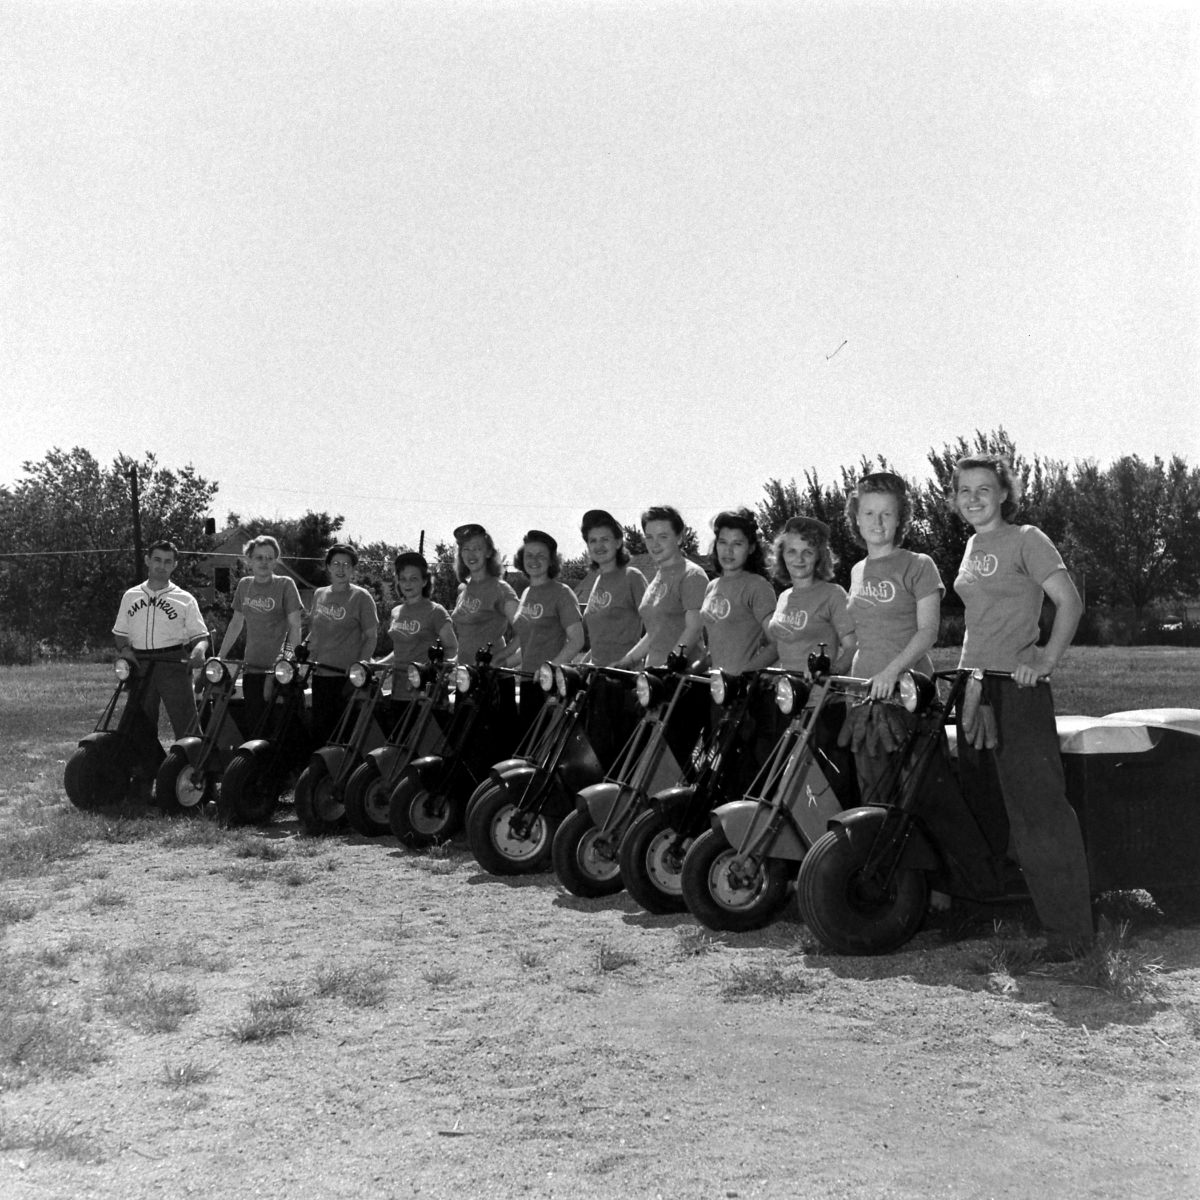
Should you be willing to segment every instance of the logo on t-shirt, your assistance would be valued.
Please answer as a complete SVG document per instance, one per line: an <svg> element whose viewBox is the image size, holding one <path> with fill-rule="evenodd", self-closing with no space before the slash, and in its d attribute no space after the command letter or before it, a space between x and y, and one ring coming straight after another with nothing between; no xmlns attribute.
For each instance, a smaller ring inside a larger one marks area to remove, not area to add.
<svg viewBox="0 0 1200 1200"><path fill-rule="evenodd" d="M656 605L667 595L669 585L664 581L657 577L648 587L644 595L643 604Z"/></svg>
<svg viewBox="0 0 1200 1200"><path fill-rule="evenodd" d="M971 578L988 578L997 571L999 564L998 556L992 554L975 554L964 560L960 568L960 573Z"/></svg>
<svg viewBox="0 0 1200 1200"><path fill-rule="evenodd" d="M606 609L612 604L612 593L605 591L593 590L589 597L587 605L587 611L591 612Z"/></svg>
<svg viewBox="0 0 1200 1200"><path fill-rule="evenodd" d="M723 620L729 617L731 609L731 602L726 596L712 595L705 600L702 611L717 620Z"/></svg>
<svg viewBox="0 0 1200 1200"><path fill-rule="evenodd" d="M421 627L421 623L419 619L411 619L407 620L394 620L391 626L391 631L401 633L407 635L414 635L420 632Z"/></svg>
<svg viewBox="0 0 1200 1200"><path fill-rule="evenodd" d="M798 630L806 628L809 616L808 611L803 609L797 610L785 609L783 613L777 617L778 622L783 625Z"/></svg>
<svg viewBox="0 0 1200 1200"><path fill-rule="evenodd" d="M534 604L523 605L519 614L530 620L540 620L544 614L544 606L540 603L532 603Z"/></svg>
<svg viewBox="0 0 1200 1200"><path fill-rule="evenodd" d="M273 611L276 607L276 601L274 597L268 596L266 597L249 597L243 603L243 607L250 609L256 612L265 614Z"/></svg>
<svg viewBox="0 0 1200 1200"><path fill-rule="evenodd" d="M892 579L862 582L854 588L854 597L869 603L890 603L895 599L897 588Z"/></svg>
<svg viewBox="0 0 1200 1200"><path fill-rule="evenodd" d="M155 608L161 611L168 620L175 621L179 615L178 609L165 598L156 597L152 600L147 600L143 595L128 610L127 617L132 618L137 612L149 608Z"/></svg>
<svg viewBox="0 0 1200 1200"><path fill-rule="evenodd" d="M480 597L468 597L464 596L459 602L458 609L462 613L470 615L477 613L481 607L482 601Z"/></svg>
<svg viewBox="0 0 1200 1200"><path fill-rule="evenodd" d="M318 602L316 606L316 611L321 615L335 621L340 621L346 618L347 610L344 606L337 606Z"/></svg>

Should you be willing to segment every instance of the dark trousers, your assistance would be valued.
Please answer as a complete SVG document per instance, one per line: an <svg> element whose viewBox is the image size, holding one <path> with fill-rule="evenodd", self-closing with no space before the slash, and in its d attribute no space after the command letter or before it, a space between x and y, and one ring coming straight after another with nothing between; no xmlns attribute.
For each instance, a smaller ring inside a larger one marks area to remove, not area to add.
<svg viewBox="0 0 1200 1200"><path fill-rule="evenodd" d="M974 750L958 730L958 757L963 791L974 799L973 807L997 812L999 799L1008 818L1011 851L1020 865L1043 928L1053 937L1075 939L1093 936L1088 867L1077 816L1067 800L1050 685L1019 689L1012 680L988 678L984 683L984 699L994 707L999 742L994 750Z"/></svg>
<svg viewBox="0 0 1200 1200"><path fill-rule="evenodd" d="M185 736L197 721L197 712L191 670L187 661L152 659L148 651L141 651L138 656L144 670L152 664L142 697L143 709L154 730L158 729L160 701L167 712L176 741Z"/></svg>
<svg viewBox="0 0 1200 1200"><path fill-rule="evenodd" d="M242 682L244 709L243 725L247 738L263 736L262 730L265 724L265 716L270 706L264 695L266 684L269 676L264 672L252 673L243 671Z"/></svg>
<svg viewBox="0 0 1200 1200"><path fill-rule="evenodd" d="M312 705L311 713L314 748L320 748L328 743L346 706L348 685L344 676L321 676L313 675L310 680Z"/></svg>

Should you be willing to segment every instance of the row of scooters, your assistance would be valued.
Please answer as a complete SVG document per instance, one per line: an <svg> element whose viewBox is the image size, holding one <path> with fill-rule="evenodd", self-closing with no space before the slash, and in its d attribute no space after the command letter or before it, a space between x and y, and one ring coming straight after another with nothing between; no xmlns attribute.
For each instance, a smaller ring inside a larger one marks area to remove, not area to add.
<svg viewBox="0 0 1200 1200"><path fill-rule="evenodd" d="M313 746L305 691L317 665L302 648L275 663L273 701L248 737L236 692L236 664L208 659L196 728L164 754L142 713L139 692L153 666L117 661L118 685L101 719L66 765L68 798L82 809L118 803L149 759L154 765L156 803L167 815L195 814L212 804L227 824L266 823L290 787L301 827L314 836L350 829L369 837L391 834L412 849L442 842L463 831L479 866L497 876L553 870L567 891L584 898L626 891L650 913L690 912L712 930L747 931L775 920L795 887L804 919L830 948L847 953L878 953L898 947L920 928L938 872L907 867L907 847L928 776L939 793L946 791L944 722L957 703L968 673L947 673L948 691L917 675L905 675L893 701L919 718L870 805L861 806L851 752L837 742L848 708L866 704L867 680L832 675L824 647L810 658L808 674L773 668L740 676L695 673L680 653L660 667L635 672L588 665L542 665L535 673L546 699L514 750L509 739L515 709L512 669L493 666L485 649L472 665L447 663L438 644L425 662L398 668L358 662L347 673L352 695L328 744ZM999 855L977 824L950 857L974 861L981 893L1003 894L1007 885L993 870ZM406 669L410 691L393 709L383 687L393 669ZM748 727L774 740L758 765Z"/></svg>

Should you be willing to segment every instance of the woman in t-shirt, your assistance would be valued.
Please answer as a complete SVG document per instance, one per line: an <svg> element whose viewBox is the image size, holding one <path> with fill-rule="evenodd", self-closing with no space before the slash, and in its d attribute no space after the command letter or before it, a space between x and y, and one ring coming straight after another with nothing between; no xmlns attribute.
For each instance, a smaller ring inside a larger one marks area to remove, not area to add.
<svg viewBox="0 0 1200 1200"><path fill-rule="evenodd" d="M496 666L518 659L524 675L519 686L519 733L524 733L545 703L546 694L532 675L543 663L558 664L568 662L584 648L584 630L577 600L571 588L558 580L562 565L555 538L539 529L526 533L513 565L528 577L530 583L521 596L513 625L515 638L493 658Z"/></svg>
<svg viewBox="0 0 1200 1200"><path fill-rule="evenodd" d="M1078 821L1067 799L1049 678L1071 642L1084 608L1057 548L1038 527L1010 523L1018 507L1018 489L1006 459L988 455L959 459L952 477L953 503L972 531L953 587L964 603L966 624L959 666L1012 672L1012 680L986 677L975 700L987 703L994 715L996 737L990 737L977 702L967 703L959 717L958 756L963 783L981 813L997 813L1001 802L1008 819L1008 830L993 822L990 841L1000 855L1010 840L1047 936L1047 958L1069 958L1087 949L1093 938L1088 868ZM1054 603L1055 614L1047 643L1038 647L1039 621L1044 595Z"/></svg>
<svg viewBox="0 0 1200 1200"><path fill-rule="evenodd" d="M317 590L313 601L308 642L309 657L317 664L311 677L313 735L316 746L325 745L338 723L348 692L346 673L355 662L370 660L374 655L378 629L378 614L372 593L352 582L359 555L353 546L337 543L326 552L325 563L331 583Z"/></svg>
<svg viewBox="0 0 1200 1200"><path fill-rule="evenodd" d="M460 663L474 665L477 651L489 645L498 653L505 644L505 635L516 615L519 601L511 585L501 578L501 566L494 542L483 526L471 523L460 526L453 531L457 545L456 574L460 582L455 606L451 615L458 641Z"/></svg>
<svg viewBox="0 0 1200 1200"><path fill-rule="evenodd" d="M852 567L848 609L855 625L858 642L850 673L870 679L870 699L885 700L892 697L901 673L914 668L930 674L933 668L929 652L937 639L943 584L931 557L899 547L911 517L911 504L904 479L887 471L864 475L851 494L846 504L846 518L855 541L866 548L867 556ZM887 768L888 754L871 755L864 746L854 754L863 799L867 799ZM896 722L911 725L911 715L899 707L887 713Z"/></svg>
<svg viewBox="0 0 1200 1200"><path fill-rule="evenodd" d="M401 600L391 611L388 629L392 644L391 652L378 661L379 665L393 664L392 699L393 703L407 702L414 693L408 678L408 666L414 662L424 664L428 659L428 652L436 641L441 640L446 662L454 661L458 651L458 643L450 616L443 606L431 600L433 581L429 566L423 555L407 550L396 556L394 563L396 586Z"/></svg>
<svg viewBox="0 0 1200 1200"><path fill-rule="evenodd" d="M808 655L825 643L834 674L849 671L857 644L853 618L848 609L848 596L844 589L832 581L836 560L831 547L829 526L813 517L797 516L788 519L774 541L774 578L777 585L784 589L765 625L766 634L776 643L780 665L790 671L808 674Z"/></svg>
<svg viewBox="0 0 1200 1200"><path fill-rule="evenodd" d="M232 603L233 612L220 648L219 657L224 659L245 629L246 644L243 656L242 677L246 731L247 737L257 730L269 705L274 661L285 647L299 645L302 638L302 605L296 584L290 577L277 575L274 570L280 554L279 544L273 536L261 535L246 543L242 552L252 572L238 580Z"/></svg>

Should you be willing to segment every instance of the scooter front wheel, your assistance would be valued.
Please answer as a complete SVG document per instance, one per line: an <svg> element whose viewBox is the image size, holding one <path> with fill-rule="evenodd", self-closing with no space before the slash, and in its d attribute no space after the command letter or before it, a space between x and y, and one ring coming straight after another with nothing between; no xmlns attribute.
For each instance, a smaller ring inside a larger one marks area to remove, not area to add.
<svg viewBox="0 0 1200 1200"><path fill-rule="evenodd" d="M625 889L647 912L658 914L687 911L681 883L684 857L693 839L679 847L679 833L664 814L650 809L635 820L622 840L619 851L620 874Z"/></svg>
<svg viewBox="0 0 1200 1200"><path fill-rule="evenodd" d="M64 788L71 803L81 810L92 811L121 803L125 799L129 786L129 774L120 768L113 758L93 744L79 746L67 762L64 774Z"/></svg>
<svg viewBox="0 0 1200 1200"><path fill-rule="evenodd" d="M928 901L928 881L923 871L898 867L886 889L863 875L863 867L871 842L855 844L843 830L834 829L817 839L801 866L797 888L798 902L804 922L824 946L837 953L851 955L885 954L897 949L911 939L922 925Z"/></svg>
<svg viewBox="0 0 1200 1200"><path fill-rule="evenodd" d="M173 747L160 766L155 779L155 800L164 815L194 817L202 813L206 802L211 796L213 788L212 781L205 773L194 770L185 752Z"/></svg>
<svg viewBox="0 0 1200 1200"><path fill-rule="evenodd" d="M524 814L517 809L502 786L495 784L493 790L483 793L468 811L466 825L468 843L478 863L486 871L497 876L541 872L549 865L555 828L543 813Z"/></svg>
<svg viewBox="0 0 1200 1200"><path fill-rule="evenodd" d="M589 813L575 810L563 820L555 834L552 845L552 857L556 874L565 888L574 895L586 898L594 898L617 893L622 889L617 849L610 844L610 840L593 822Z"/></svg>
<svg viewBox="0 0 1200 1200"><path fill-rule="evenodd" d="M420 849L448 840L458 830L460 818L459 807L451 797L434 791L425 785L415 776L408 776L401 781L392 792L389 801L389 828L398 840L411 848Z"/></svg>
<svg viewBox="0 0 1200 1200"><path fill-rule="evenodd" d="M794 864L782 859L766 858L750 878L733 869L738 853L721 832L711 829L697 837L686 855L681 876L681 888L688 910L708 928L720 931L743 932L761 928L775 918L786 902L788 887L794 873Z"/></svg>
<svg viewBox="0 0 1200 1200"><path fill-rule="evenodd" d="M387 788L374 759L367 759L354 770L346 786L345 799L346 816L351 827L357 832L368 837L387 836L391 831L389 820L390 805Z"/></svg>
<svg viewBox="0 0 1200 1200"><path fill-rule="evenodd" d="M323 762L316 760L305 768L297 782L294 795L295 809L302 828L310 835L319 836L337 832L345 822L345 806L334 791L333 780Z"/></svg>
<svg viewBox="0 0 1200 1200"><path fill-rule="evenodd" d="M269 821L280 794L279 786L273 785L259 759L252 754L239 752L234 754L223 774L218 799L218 816L229 825L260 824Z"/></svg>

